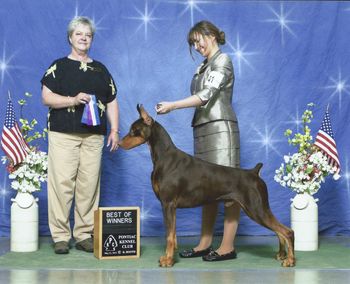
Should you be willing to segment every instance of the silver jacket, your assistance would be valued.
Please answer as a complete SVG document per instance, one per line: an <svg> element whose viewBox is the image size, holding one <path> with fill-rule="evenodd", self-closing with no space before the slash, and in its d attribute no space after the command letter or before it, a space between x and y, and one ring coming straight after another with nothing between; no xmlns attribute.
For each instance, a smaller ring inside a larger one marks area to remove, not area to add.
<svg viewBox="0 0 350 284"><path fill-rule="evenodd" d="M230 58L227 54L223 53L219 49L210 60L205 60L198 68L192 80L191 87L191 94L199 97L205 104L196 108L192 122L192 126L195 127L210 122L220 120L225 120L237 122L237 119L232 107L232 99L234 80L233 66Z"/></svg>

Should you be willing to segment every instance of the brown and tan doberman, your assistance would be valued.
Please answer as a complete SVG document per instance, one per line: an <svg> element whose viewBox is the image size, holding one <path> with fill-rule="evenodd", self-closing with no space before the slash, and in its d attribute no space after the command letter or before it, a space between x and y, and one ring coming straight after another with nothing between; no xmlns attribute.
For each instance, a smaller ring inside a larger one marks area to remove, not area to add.
<svg viewBox="0 0 350 284"><path fill-rule="evenodd" d="M295 265L294 246L294 231L280 223L271 212L268 201L268 194L266 185L259 175L262 164L258 164L252 169L241 169L222 166L210 163L194 157L178 149L173 143L169 135L163 127L150 116L140 104L136 106L141 117L133 123L128 134L119 143L123 149L130 149L147 142L150 148L153 165L153 170L151 177L153 189L162 206L166 231L167 242L165 255L160 257L159 264L163 267L171 267L174 263L174 251L177 247L176 232L176 209L195 207L208 203L222 201L227 205L233 202L238 202L247 215L257 223L275 232L279 240L279 251L275 258L281 260L284 267L290 267Z"/></svg>

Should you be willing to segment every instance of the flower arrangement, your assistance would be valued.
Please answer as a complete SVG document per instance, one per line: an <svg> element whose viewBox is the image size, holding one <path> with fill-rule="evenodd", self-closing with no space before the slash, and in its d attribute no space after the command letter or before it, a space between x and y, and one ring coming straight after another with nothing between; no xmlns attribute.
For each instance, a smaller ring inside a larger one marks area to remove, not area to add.
<svg viewBox="0 0 350 284"><path fill-rule="evenodd" d="M303 128L303 133L295 133L292 138L292 130L287 129L284 134L288 139L289 144L298 147L298 152L284 156L284 162L275 172L274 180L284 187L288 187L298 193L307 193L311 195L315 194L320 188L326 177L330 174L335 174L336 169L329 165L328 162L327 157L323 155L313 143L313 139L311 135L311 131L308 125L313 117L313 114L311 109L314 105L313 103L309 103L302 116Z"/></svg>
<svg viewBox="0 0 350 284"><path fill-rule="evenodd" d="M36 146L30 145L35 141L39 139L45 139L46 137L47 129L45 128L41 131L36 131L37 120L33 118L30 122L26 119L22 118L22 114L23 108L27 103L26 99L19 100L21 118L19 119L20 123L20 128L24 139L28 144L30 151L23 161L14 167L12 160L5 156L4 155L1 159L4 165L8 161L7 169L9 173L9 179L13 180L11 183L11 188L23 193L31 193L41 190L41 183L47 181L47 168L48 164L47 153L41 150ZM32 95L26 91L25 96L30 98Z"/></svg>

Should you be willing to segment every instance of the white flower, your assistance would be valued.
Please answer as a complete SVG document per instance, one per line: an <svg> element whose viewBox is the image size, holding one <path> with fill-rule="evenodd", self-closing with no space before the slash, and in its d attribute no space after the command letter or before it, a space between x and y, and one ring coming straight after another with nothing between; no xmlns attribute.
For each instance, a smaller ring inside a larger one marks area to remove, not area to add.
<svg viewBox="0 0 350 284"><path fill-rule="evenodd" d="M9 179L14 180L10 183L12 188L21 192L28 192L30 193L41 190L41 183L46 181L47 177L47 152L39 151L35 145L33 145L33 141L37 141L39 139L45 139L47 134L47 128L37 131L37 120L34 118L30 120L22 117L19 121L20 123L20 130L26 143L29 147L30 151L24 160L19 165L14 165L12 160L4 155L1 159L4 164L8 163L7 168L9 175ZM27 92L23 95L27 97L18 101L22 114L23 107L28 103L26 98L33 96Z"/></svg>
<svg viewBox="0 0 350 284"><path fill-rule="evenodd" d="M336 168L330 166L328 163L327 157L314 146L313 147L312 138L308 125L311 121L312 116L312 112L310 109L314 104L308 104L308 108L304 113L302 117L303 125L303 133L295 133L293 138L289 136L292 135L292 130L288 129L285 132L285 136L289 137L288 140L289 144L293 145L298 147L298 151L293 154L284 155L283 160L284 162L275 172L274 180L284 187L288 187L298 193L302 193L306 192L310 194L315 194L320 189L321 185L325 180L326 175L334 174L333 178L336 179L339 177L335 174Z"/></svg>
<svg viewBox="0 0 350 284"><path fill-rule="evenodd" d="M321 152L317 151L311 154L307 154L295 153L291 156L284 156L285 164L282 164L280 168L276 170L274 180L284 187L288 187L297 192L298 193L302 193L307 192L311 194L315 194L319 190L321 185L325 180L325 176L328 176L330 174L334 174L336 169L331 167L328 163L326 158Z"/></svg>
<svg viewBox="0 0 350 284"><path fill-rule="evenodd" d="M31 151L19 166L16 170L9 174L9 178L15 180L11 182L11 187L15 190L22 192L26 192L30 193L41 190L41 183L47 181L47 166L48 162L47 157L47 153L42 151Z"/></svg>
<svg viewBox="0 0 350 284"><path fill-rule="evenodd" d="M287 163L288 164L290 160L290 156L289 155L285 155L284 158L285 163ZM282 165L283 165L283 164L282 163Z"/></svg>
<svg viewBox="0 0 350 284"><path fill-rule="evenodd" d="M13 181L11 184L11 187L16 190L18 190L20 185L21 184L17 181Z"/></svg>

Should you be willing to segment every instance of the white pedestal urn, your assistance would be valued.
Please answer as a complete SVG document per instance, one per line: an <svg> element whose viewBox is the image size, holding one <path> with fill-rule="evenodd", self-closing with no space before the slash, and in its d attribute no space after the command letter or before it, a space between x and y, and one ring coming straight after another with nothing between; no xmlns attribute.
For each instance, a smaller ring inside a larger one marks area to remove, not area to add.
<svg viewBox="0 0 350 284"><path fill-rule="evenodd" d="M318 250L318 207L316 203L319 199L314 199L311 195L307 193L298 194L292 199L291 208L291 227L294 231L295 237L295 251L313 251Z"/></svg>
<svg viewBox="0 0 350 284"><path fill-rule="evenodd" d="M38 250L38 235L39 231L38 222L38 203L37 205L38 198L34 198L33 194L27 193L18 192L15 198L11 198L12 203L11 210L11 241L10 250L14 252L30 252Z"/></svg>

